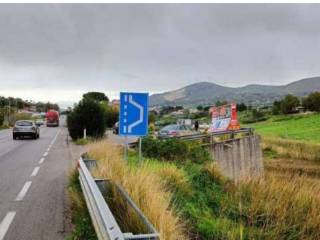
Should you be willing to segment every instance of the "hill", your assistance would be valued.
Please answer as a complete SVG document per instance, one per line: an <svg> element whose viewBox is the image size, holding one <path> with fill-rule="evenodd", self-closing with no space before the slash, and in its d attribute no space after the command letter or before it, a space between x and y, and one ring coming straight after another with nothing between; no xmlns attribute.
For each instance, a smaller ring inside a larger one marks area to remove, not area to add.
<svg viewBox="0 0 320 240"><path fill-rule="evenodd" d="M212 104L219 100L222 101L234 101L253 105L266 104L270 104L275 100L277 100L290 93L299 96L304 96L315 91L320 91L320 77L316 77L312 78L307 78L285 85L274 86L270 85L258 85L254 84L236 88L222 86L220 85L208 82L201 82L189 85L180 89L159 94L155 94L150 97L150 102L152 106L157 105L193 105L195 106L201 104L205 105L208 104Z"/></svg>

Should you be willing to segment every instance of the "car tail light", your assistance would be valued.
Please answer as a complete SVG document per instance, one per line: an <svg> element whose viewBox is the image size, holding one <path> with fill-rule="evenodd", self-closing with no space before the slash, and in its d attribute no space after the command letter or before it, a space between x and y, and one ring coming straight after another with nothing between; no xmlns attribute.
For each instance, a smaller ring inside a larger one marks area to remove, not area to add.
<svg viewBox="0 0 320 240"><path fill-rule="evenodd" d="M171 133L170 131L170 135L176 136L178 133L179 132L173 131Z"/></svg>

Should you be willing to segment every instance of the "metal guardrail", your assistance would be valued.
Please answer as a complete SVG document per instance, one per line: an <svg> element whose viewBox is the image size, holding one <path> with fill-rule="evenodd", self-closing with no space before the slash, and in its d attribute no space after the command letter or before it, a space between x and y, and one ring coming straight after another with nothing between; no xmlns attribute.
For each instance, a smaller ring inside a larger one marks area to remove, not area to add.
<svg viewBox="0 0 320 240"><path fill-rule="evenodd" d="M225 135L232 135L232 139L234 135L242 133L249 135L252 135L254 131L252 128L243 128L239 130L233 130L223 131L208 133L198 133L190 135L178 136L174 136L162 137L158 139L164 140L172 138L174 138L188 141L189 140L202 140L206 139L210 140L214 137L217 137ZM128 146L133 148L137 147L138 143L139 142L132 142L128 144Z"/></svg>
<svg viewBox="0 0 320 240"><path fill-rule="evenodd" d="M242 128L244 129L236 130L231 130L208 133L196 134L191 135L177 136L176 138L183 140L197 140L209 138L213 137L217 137L225 135L231 135L233 136L237 134L244 133L249 134L247 135L253 134L253 129L251 128Z"/></svg>
<svg viewBox="0 0 320 240"><path fill-rule="evenodd" d="M82 190L97 236L99 240L159 240L159 234L130 197L121 186L114 184L118 191L132 208L145 226L149 232L141 234L123 233L104 197L104 189L110 180L98 179L94 179L90 171L97 166L96 162L95 160L85 159L85 155L79 159L79 178Z"/></svg>

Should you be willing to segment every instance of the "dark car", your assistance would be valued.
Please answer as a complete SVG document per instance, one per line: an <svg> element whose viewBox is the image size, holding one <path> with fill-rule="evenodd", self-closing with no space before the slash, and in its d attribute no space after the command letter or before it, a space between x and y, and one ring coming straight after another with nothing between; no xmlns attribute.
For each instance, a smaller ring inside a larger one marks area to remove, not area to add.
<svg viewBox="0 0 320 240"><path fill-rule="evenodd" d="M17 138L24 137L31 137L34 139L36 139L40 137L40 132L39 128L35 123L34 121L26 120L21 120L16 122L14 127L13 130L13 139L16 140Z"/></svg>

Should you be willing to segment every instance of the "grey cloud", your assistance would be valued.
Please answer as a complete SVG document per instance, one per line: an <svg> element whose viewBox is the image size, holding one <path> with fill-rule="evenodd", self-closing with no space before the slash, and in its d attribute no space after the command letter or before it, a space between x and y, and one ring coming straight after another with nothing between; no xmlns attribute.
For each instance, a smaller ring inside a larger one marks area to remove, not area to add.
<svg viewBox="0 0 320 240"><path fill-rule="evenodd" d="M55 89L80 90L100 89L104 91L135 90L156 92L179 87L198 81L209 81L228 86L239 86L251 83L270 84L283 84L305 77L320 75L318 59L320 48L320 5L316 4L103 4L14 4L1 4L0 9L0 81L5 89L16 89L24 82L29 87L43 92L47 88Z"/></svg>

